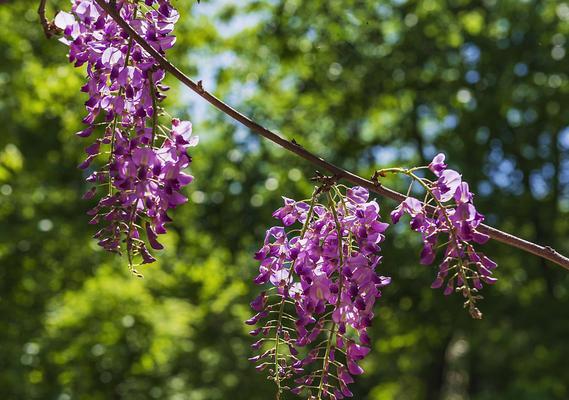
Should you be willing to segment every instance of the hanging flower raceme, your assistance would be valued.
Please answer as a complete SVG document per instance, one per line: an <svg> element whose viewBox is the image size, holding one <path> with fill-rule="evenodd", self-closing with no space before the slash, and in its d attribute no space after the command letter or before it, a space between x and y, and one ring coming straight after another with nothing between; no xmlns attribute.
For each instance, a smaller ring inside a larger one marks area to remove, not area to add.
<svg viewBox="0 0 569 400"><path fill-rule="evenodd" d="M379 275L375 270L381 260L379 244L384 240L384 233L389 225L380 221L378 203L369 200L369 191L360 187L349 188L344 195L338 186L333 186L326 194L326 204L318 204L318 190L309 202L298 202L285 198L285 205L272 214L285 225L270 228L267 232L264 244L255 257L260 263L259 274L255 279L256 284L269 287L250 304L256 313L247 323L260 326L250 332L259 339L252 346L260 354L250 359L258 364L257 370L268 369L270 377L277 385L278 399L283 389L289 388L294 393L322 398L341 399L352 396L348 386L353 380L353 376L364 372L358 363L369 353L370 340L366 332L374 316L373 308L376 300L381 296L381 288L390 283L390 278ZM302 229L290 229L300 224Z"/></svg>
<svg viewBox="0 0 569 400"><path fill-rule="evenodd" d="M392 168L381 170L376 173L376 178L387 173L403 173L421 185L426 192L426 201L422 202L409 196L391 213L392 223L397 223L404 213L411 217L411 228L422 235L423 247L420 258L422 264L428 265L433 263L437 255L437 249L444 246L444 250L437 275L431 288L445 287L444 294L448 295L455 291L462 293L466 299L465 304L473 318L480 319L482 315L475 303L482 298L478 293L483 283L492 284L496 282L496 278L492 277L492 271L496 268L496 264L482 253L475 250L474 244L483 244L490 238L479 230L484 218L476 209L473 203L473 195L459 173L446 167L444 154L438 154L428 166L410 169ZM434 175L434 180L419 177L414 171L428 168Z"/></svg>
<svg viewBox="0 0 569 400"><path fill-rule="evenodd" d="M132 268L137 261L133 258L139 255L141 264L156 261L150 254L142 237L144 233L149 244L155 249L163 248L156 236L166 232L165 223L170 221L166 211L186 201L180 190L192 181L192 177L182 172L192 162L187 150L197 144L197 137L192 136L191 125L188 121L171 120L171 127L159 124L160 103L165 97L164 92L169 89L162 84L165 73L151 56L127 35L113 19L93 0L74 0L71 13L60 12L53 23L65 34L61 41L69 46L69 60L77 67L86 66L87 82L82 89L89 97L86 103L87 115L82 121L88 126L76 135L84 138L91 137L99 126L102 133L86 149L87 157L80 167L91 172L86 180L94 185L86 194L86 198L93 198L99 190L106 192L92 212L92 223L105 223L104 227L95 235L102 247L111 252L127 253ZM162 54L174 45L175 37L172 32L179 15L167 0L149 0L134 2L117 0L115 4L118 13L151 45ZM105 160L102 167L96 171L91 165L96 158Z"/></svg>

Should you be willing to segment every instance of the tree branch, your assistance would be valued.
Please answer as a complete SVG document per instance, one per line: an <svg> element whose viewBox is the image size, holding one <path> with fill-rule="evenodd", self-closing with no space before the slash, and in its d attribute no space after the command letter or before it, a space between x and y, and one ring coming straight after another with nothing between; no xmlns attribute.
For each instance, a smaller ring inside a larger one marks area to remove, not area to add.
<svg viewBox="0 0 569 400"><path fill-rule="evenodd" d="M48 20L46 16L46 6L47 0L40 0L40 3L38 9L38 13L41 25L42 25L45 36L49 39L53 34L53 29L52 25Z"/></svg>
<svg viewBox="0 0 569 400"><path fill-rule="evenodd" d="M400 193L380 185L333 164L310 152L296 143L287 140L259 124L222 101L204 89L201 82L195 82L172 64L160 53L149 44L118 14L116 10L103 0L95 0L97 4L107 12L128 35L153 57L163 69L171 74L181 82L219 110L238 122L247 127L255 133L267 139L302 158L318 167L328 171L337 177L366 188L380 195L399 202L403 201L407 197ZM569 259L548 246L541 246L497 229L487 225L481 225L479 230L497 241L525 251L547 260L569 270Z"/></svg>

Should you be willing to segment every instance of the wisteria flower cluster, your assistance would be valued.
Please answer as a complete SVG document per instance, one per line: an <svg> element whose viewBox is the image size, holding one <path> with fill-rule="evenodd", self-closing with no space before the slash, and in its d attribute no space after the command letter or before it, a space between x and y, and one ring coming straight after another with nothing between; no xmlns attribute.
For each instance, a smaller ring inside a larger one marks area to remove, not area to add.
<svg viewBox="0 0 569 400"><path fill-rule="evenodd" d="M482 283L493 284L497 280L491 275L497 265L482 253L475 250L474 244L484 244L490 237L478 230L484 218L476 209L473 203L473 194L458 172L447 168L444 154L438 154L427 167L437 178L432 181L418 176L414 173L422 167L407 170L395 168L378 171L376 177L389 172L406 174L426 190L426 198L424 202L409 196L391 213L392 223L397 223L404 213L411 217L410 227L422 235L423 249L420 256L421 264L428 265L434 262L439 247L445 247L436 278L432 284L432 288L440 288L444 286L444 294L448 295L456 291L462 293L466 299L465 304L473 318L480 319L482 314L475 304L482 297L477 293L483 287ZM445 238L439 243L441 237Z"/></svg>
<svg viewBox="0 0 569 400"><path fill-rule="evenodd" d="M364 372L359 363L370 351L370 340L367 333L374 316L374 304L381 295L381 289L390 283L390 278L379 275L376 269L382 258L380 244L389 225L380 221L378 203L370 200L368 191L361 187L348 188L344 194L338 186L334 186L325 194L328 199L326 206L317 202L318 190L309 203L284 198L284 206L273 214L285 226L274 226L267 231L263 247L255 255L260 264L259 274L255 279L255 284L269 286L250 304L256 313L246 324L260 325L250 333L260 338L251 346L260 353L249 360L258 364L257 370L267 370L278 387L278 399L284 389L313 398L341 399L352 396L348 386L355 376ZM302 225L302 229L290 229L296 225Z"/></svg>
<svg viewBox="0 0 569 400"><path fill-rule="evenodd" d="M135 264L134 257L139 255L141 264L155 261L142 237L143 232L152 249L162 249L156 235L166 233L165 223L170 222L167 211L188 200L179 191L194 179L183 171L192 162L187 150L197 144L197 137L193 136L190 122L173 119L167 128L159 123L160 104L168 87L162 84L165 74L154 59L127 35L111 17L93 0L73 0L71 13L61 12L55 18L54 25L63 31L64 36L61 40L69 46L69 60L77 67L86 66L87 82L82 89L90 98L85 102L87 114L83 120L87 127L76 135L84 138L91 137L97 127L102 126L103 133L86 148L87 158L79 167L89 171L87 181L95 185L85 194L85 198L93 198L101 187L106 192L90 212L93 224L104 223L104 227L96 233L99 245L110 252L127 253L131 269ZM148 0L137 2L119 0L112 3L121 17L131 25L146 41L162 54L174 45L175 37L172 32L179 16L168 0ZM96 158L105 158L102 167L96 171L91 165Z"/></svg>

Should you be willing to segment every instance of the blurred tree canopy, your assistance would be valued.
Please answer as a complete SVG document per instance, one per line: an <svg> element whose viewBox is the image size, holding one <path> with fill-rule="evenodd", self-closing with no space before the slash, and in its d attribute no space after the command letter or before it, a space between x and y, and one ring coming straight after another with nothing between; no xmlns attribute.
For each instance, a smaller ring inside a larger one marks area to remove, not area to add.
<svg viewBox="0 0 569 400"><path fill-rule="evenodd" d="M66 62L66 48L55 40L47 41L37 20L36 1L22 0L0 4L0 361L0 399L148 399L197 400L273 398L274 389L248 362L250 340L243 322L249 315L248 301L259 290L250 283L257 267L252 257L283 195L300 198L310 195L312 167L252 135L173 83L168 102L171 114L191 118L202 141L193 154L192 172L197 179L188 192L191 202L178 210L158 263L144 270L144 281L130 276L124 261L100 251L90 238L94 232L85 213L91 204L79 199L85 188L79 165L84 144L72 134L80 128L85 98L79 91L83 75ZM415 165L442 151L478 192L477 203L490 224L569 254L569 112L568 54L569 3L550 0L293 0L203 1L175 0L182 15L171 60L245 113L336 163L369 177L375 168L391 165ZM364 364L366 373L354 387L355 399L567 399L569 395L569 275L560 269L508 247L490 243L486 250L499 264L497 285L485 290L484 321L472 321L461 308L460 299L448 299L428 288L436 271L418 265L419 240L398 226L385 244L382 273L395 279L379 303L373 332L374 350ZM53 1L49 11L69 7L67 1ZM404 191L404 182L392 180L385 183ZM395 204L380 199L386 215Z"/></svg>

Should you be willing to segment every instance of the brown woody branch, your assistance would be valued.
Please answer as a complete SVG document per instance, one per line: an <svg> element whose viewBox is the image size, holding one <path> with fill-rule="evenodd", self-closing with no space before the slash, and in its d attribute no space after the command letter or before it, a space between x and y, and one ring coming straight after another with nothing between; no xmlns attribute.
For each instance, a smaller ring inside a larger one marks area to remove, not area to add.
<svg viewBox="0 0 569 400"><path fill-rule="evenodd" d="M157 61L163 69L171 74L181 82L219 110L250 129L255 133L267 139L337 177L366 188L380 195L399 202L405 200L405 195L380 185L380 184L364 178L331 163L303 148L294 141L289 141L285 139L242 114L204 89L201 81L195 82L172 64L160 53L149 44L117 13L115 8L111 6L103 0L95 0L97 4L105 10L119 25L122 29ZM569 270L569 259L548 246L542 246L528 241L487 225L482 225L480 231L489 235L492 239L546 259L564 268Z"/></svg>
<svg viewBox="0 0 569 400"><path fill-rule="evenodd" d="M49 39L53 34L53 26L51 22L47 19L46 14L46 6L47 0L40 0L40 3L38 9L38 13L41 25L42 25L45 36Z"/></svg>

